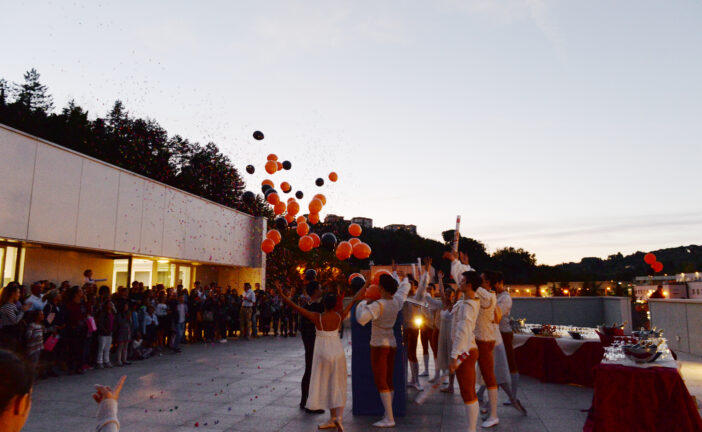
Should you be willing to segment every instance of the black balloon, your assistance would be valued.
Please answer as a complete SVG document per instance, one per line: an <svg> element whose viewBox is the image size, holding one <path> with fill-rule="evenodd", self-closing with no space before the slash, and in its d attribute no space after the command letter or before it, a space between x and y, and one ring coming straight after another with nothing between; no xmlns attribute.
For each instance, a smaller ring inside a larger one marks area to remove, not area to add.
<svg viewBox="0 0 702 432"><path fill-rule="evenodd" d="M335 248L337 241L337 240L336 236L332 233L326 233L322 235L321 239L321 243L325 248L330 249L330 250Z"/></svg>
<svg viewBox="0 0 702 432"><path fill-rule="evenodd" d="M265 192L264 193L266 198L272 193L277 193L277 191L275 189L271 188L269 189Z"/></svg>
<svg viewBox="0 0 702 432"><path fill-rule="evenodd" d="M255 172L255 167L252 165L247 165L246 169L247 173L252 174Z"/></svg>
<svg viewBox="0 0 702 432"><path fill-rule="evenodd" d="M297 199L302 199L304 196L303 192L301 191L297 191L295 195Z"/></svg>
<svg viewBox="0 0 702 432"><path fill-rule="evenodd" d="M260 131L255 131L253 134L254 139L259 140L263 140L264 138L264 134Z"/></svg>
<svg viewBox="0 0 702 432"><path fill-rule="evenodd" d="M279 217L275 219L275 221L276 227L280 230L284 230L287 228L288 224L285 218L283 217Z"/></svg>
<svg viewBox="0 0 702 432"><path fill-rule="evenodd" d="M322 178L318 178L315 183L316 183L316 185L321 187L322 186L324 185L324 180Z"/></svg>
<svg viewBox="0 0 702 432"><path fill-rule="evenodd" d="M254 193L250 191L246 191L242 196L244 202L249 203L253 202L255 198L255 194Z"/></svg>
<svg viewBox="0 0 702 432"><path fill-rule="evenodd" d="M316 279L317 275L317 274L316 270L312 269L309 269L305 271L305 280L309 281L313 281Z"/></svg>
<svg viewBox="0 0 702 432"><path fill-rule="evenodd" d="M286 160L287 161L282 162L282 165L285 170L290 170L292 165L291 166L291 162Z"/></svg>
<svg viewBox="0 0 702 432"><path fill-rule="evenodd" d="M266 184L265 184L261 186L262 193L266 194L267 191L273 189L270 185Z"/></svg>
<svg viewBox="0 0 702 432"><path fill-rule="evenodd" d="M365 279L361 276L356 276L356 277L352 279L350 285L354 292L358 292L365 284L366 283Z"/></svg>

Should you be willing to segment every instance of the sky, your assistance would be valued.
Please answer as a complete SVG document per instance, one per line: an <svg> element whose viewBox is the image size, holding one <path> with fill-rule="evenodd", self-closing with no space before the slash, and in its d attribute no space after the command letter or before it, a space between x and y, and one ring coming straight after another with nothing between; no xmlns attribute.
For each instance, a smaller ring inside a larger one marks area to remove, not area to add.
<svg viewBox="0 0 702 432"><path fill-rule="evenodd" d="M133 115L156 119L168 132L202 142L213 141L240 168L251 190L259 189L267 153L292 161L294 169L272 177L276 183L286 180L309 196L323 192L329 200L322 214L372 217L377 227L393 223L416 224L419 234L436 240L462 216L461 234L483 241L490 252L509 245L535 252L538 263L553 264L599 256L702 243L702 201L699 195L702 152L702 2L501 0L371 1L120 1L4 1L0 77L21 83L23 71L36 67L59 109L72 99L95 115L104 115L118 98ZM314 179L337 171L340 181L317 189ZM247 163L259 168L252 177L243 173ZM252 131L262 130L267 138L255 142Z"/></svg>

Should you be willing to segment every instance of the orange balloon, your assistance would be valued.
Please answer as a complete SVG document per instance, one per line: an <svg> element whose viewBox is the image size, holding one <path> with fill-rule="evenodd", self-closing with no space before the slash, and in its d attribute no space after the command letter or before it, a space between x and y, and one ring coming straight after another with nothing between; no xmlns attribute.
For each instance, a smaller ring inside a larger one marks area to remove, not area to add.
<svg viewBox="0 0 702 432"><path fill-rule="evenodd" d="M320 222L319 214L315 213L310 213L308 219L309 219L309 223L313 225L314 225Z"/></svg>
<svg viewBox="0 0 702 432"><path fill-rule="evenodd" d="M314 246L314 241L311 237L306 235L306 236L301 237L298 242L299 249L303 251L303 252L307 252L311 250Z"/></svg>
<svg viewBox="0 0 702 432"><path fill-rule="evenodd" d="M274 212L276 215L280 215L284 213L286 209L286 205L284 202L280 201L278 201L274 206Z"/></svg>
<svg viewBox="0 0 702 432"><path fill-rule="evenodd" d="M293 200L288 202L287 211L288 209L288 214L292 216L296 216L300 209L300 207L297 201Z"/></svg>
<svg viewBox="0 0 702 432"><path fill-rule="evenodd" d="M275 187L273 181L269 179L266 179L262 181L262 186L264 185L268 185L273 188Z"/></svg>
<svg viewBox="0 0 702 432"><path fill-rule="evenodd" d="M356 223L353 223L348 227L348 231L351 236L357 237L361 235L362 233L362 229L360 225Z"/></svg>
<svg viewBox="0 0 702 432"><path fill-rule="evenodd" d="M314 248L316 248L320 246L321 242L321 240L319 236L315 233L312 233L308 235L313 239L314 243Z"/></svg>
<svg viewBox="0 0 702 432"><path fill-rule="evenodd" d="M288 224L290 224L292 223L294 219L294 215L292 215L288 213L289 214L286 214L285 218Z"/></svg>
<svg viewBox="0 0 702 432"><path fill-rule="evenodd" d="M663 265L661 262L655 261L651 266L654 271L658 273L662 271L664 266Z"/></svg>
<svg viewBox="0 0 702 432"><path fill-rule="evenodd" d="M361 243L361 240L357 238L351 238L349 241L349 243L353 246L354 246L359 243Z"/></svg>
<svg viewBox="0 0 702 432"><path fill-rule="evenodd" d="M349 242L345 241L339 243L336 249L336 255L339 260L345 260L350 258L352 253L353 248Z"/></svg>
<svg viewBox="0 0 702 432"><path fill-rule="evenodd" d="M348 281L349 285L350 285L353 279L357 277L364 277L359 273L354 273L349 276Z"/></svg>
<svg viewBox="0 0 702 432"><path fill-rule="evenodd" d="M355 258L360 259L365 259L369 257L371 253L371 249L370 246L362 242L353 246L353 254Z"/></svg>
<svg viewBox="0 0 702 432"><path fill-rule="evenodd" d="M287 193L288 192L291 190L291 187L289 183L287 182L282 182L280 186L282 191Z"/></svg>
<svg viewBox="0 0 702 432"><path fill-rule="evenodd" d="M276 161L269 160L265 165L265 169L267 173L272 174L276 173L278 169Z"/></svg>
<svg viewBox="0 0 702 432"><path fill-rule="evenodd" d="M310 202L308 207L311 214L312 213L318 213L322 210L323 204L321 200L317 198L313 198Z"/></svg>
<svg viewBox="0 0 702 432"><path fill-rule="evenodd" d="M273 192L273 193L268 194L267 199L266 197L268 203L275 206L275 205L279 203L279 197L277 193Z"/></svg>
<svg viewBox="0 0 702 432"><path fill-rule="evenodd" d="M296 220L298 224L302 223L306 223L307 221L305 217L306 216L299 216Z"/></svg>
<svg viewBox="0 0 702 432"><path fill-rule="evenodd" d="M261 242L261 250L265 253L267 254L272 252L275 246L275 242L271 239L267 238Z"/></svg>
<svg viewBox="0 0 702 432"><path fill-rule="evenodd" d="M656 256L652 253L648 253L644 255L644 260L646 264L653 265L657 260Z"/></svg>
<svg viewBox="0 0 702 432"><path fill-rule="evenodd" d="M329 180L333 182L336 182L338 180L338 176L337 173L333 172L332 171L329 175Z"/></svg>
<svg viewBox="0 0 702 432"><path fill-rule="evenodd" d="M278 159L277 155L273 154L269 154L267 158L268 161L277 161Z"/></svg>
<svg viewBox="0 0 702 432"><path fill-rule="evenodd" d="M277 170L279 171L283 169L283 166L281 162L277 162Z"/></svg>
<svg viewBox="0 0 702 432"><path fill-rule="evenodd" d="M276 245L280 243L282 239L282 237L279 231L275 229L271 229L267 234L267 239L269 239L273 240L274 244Z"/></svg>
<svg viewBox="0 0 702 432"><path fill-rule="evenodd" d="M325 195L321 194L316 194L313 198L319 199L322 203L324 205L326 205L327 201Z"/></svg>
<svg viewBox="0 0 702 432"><path fill-rule="evenodd" d="M372 280L372 284L376 284L377 285L379 283L379 279L382 274L386 274L392 276L392 274L387 270L383 270L385 269L381 270L380 270L373 275Z"/></svg>
<svg viewBox="0 0 702 432"><path fill-rule="evenodd" d="M380 290L377 284L371 284L366 290L365 294L365 298L370 301L371 300L378 300L382 297L381 296Z"/></svg>
<svg viewBox="0 0 702 432"><path fill-rule="evenodd" d="M296 230L299 236L301 237L306 236L309 232L309 226L307 223L303 222L304 223L299 223Z"/></svg>

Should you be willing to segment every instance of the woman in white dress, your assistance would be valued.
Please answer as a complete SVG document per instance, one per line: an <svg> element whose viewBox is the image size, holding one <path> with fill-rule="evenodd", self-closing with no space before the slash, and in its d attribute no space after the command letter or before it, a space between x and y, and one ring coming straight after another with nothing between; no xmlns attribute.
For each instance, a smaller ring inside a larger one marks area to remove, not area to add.
<svg viewBox="0 0 702 432"><path fill-rule="evenodd" d="M365 295L365 287L356 294L353 299L340 314L334 311L337 303L337 294L333 292L326 293L322 301L325 310L323 313L311 312L297 305L284 294L279 286L277 286L278 293L286 304L311 321L315 323L316 333L309 391L306 408L310 410L330 410L330 419L327 423L319 425L319 429L330 429L335 428L339 431L343 431L342 420L343 413L346 402L347 388L347 365L344 350L339 337L339 329L344 316L348 314L353 304Z"/></svg>
<svg viewBox="0 0 702 432"><path fill-rule="evenodd" d="M443 307L440 312L438 352L436 361L439 371L448 371L449 367L449 358L452 347L451 332L452 319L453 319L452 311L455 300L455 291L451 288L444 288L443 283L444 275L442 271L437 272L439 289L442 294L442 298L444 303ZM442 388L441 391L447 393L454 393L454 385L455 373L449 373L449 380L447 386Z"/></svg>

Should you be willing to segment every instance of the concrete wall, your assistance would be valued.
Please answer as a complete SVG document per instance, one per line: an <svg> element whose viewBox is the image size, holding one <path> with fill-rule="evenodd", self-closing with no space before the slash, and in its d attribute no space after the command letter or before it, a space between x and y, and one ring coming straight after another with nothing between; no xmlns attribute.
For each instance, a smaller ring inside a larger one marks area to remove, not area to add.
<svg viewBox="0 0 702 432"><path fill-rule="evenodd" d="M93 254L74 251L69 251L32 247L26 247L25 252L25 260L23 278L24 284L28 285L35 281L46 279L57 284L65 280L71 281L71 285L80 285L84 283L83 271L88 268L93 270L94 277L98 279L108 278L107 282L102 282L98 284L112 286L113 266L113 260L97 256Z"/></svg>
<svg viewBox="0 0 702 432"><path fill-rule="evenodd" d="M627 328L631 330L631 311L629 298L623 297L544 297L539 298L531 297L514 297L511 316L515 318L525 318L527 322L560 325L572 325L586 327L595 327L602 324L610 325L616 323L627 322Z"/></svg>
<svg viewBox="0 0 702 432"><path fill-rule="evenodd" d="M649 306L652 327L663 329L664 335L668 340L668 346L674 350L693 354L698 356L702 355L702 300L696 299L649 299Z"/></svg>
<svg viewBox="0 0 702 432"><path fill-rule="evenodd" d="M0 237L48 244L145 255L235 266L262 267L263 258L259 245L265 229L265 221L206 200L4 126L0 125L0 230Z"/></svg>

